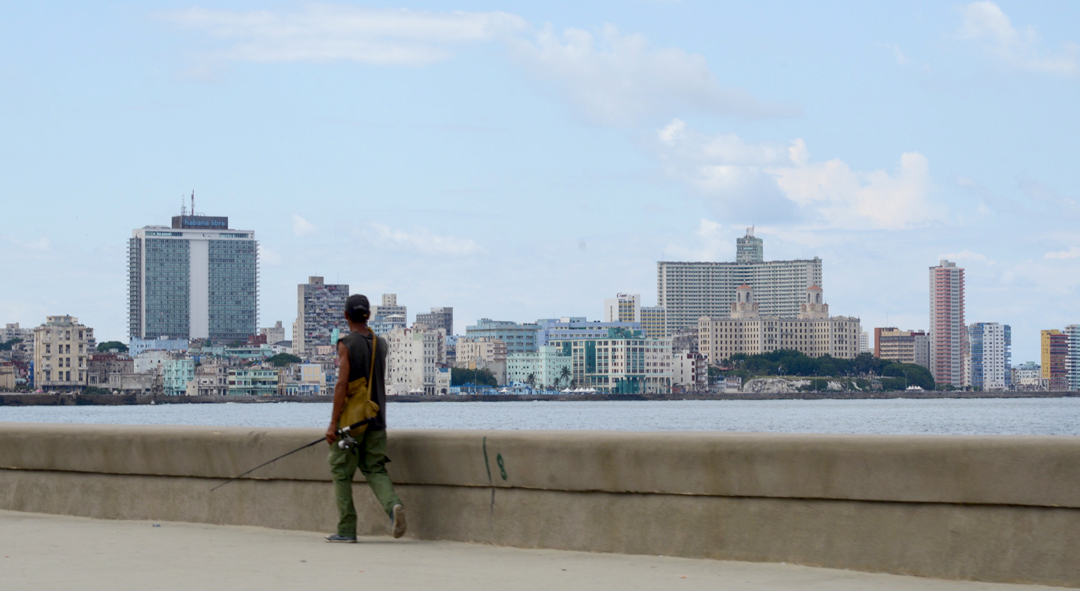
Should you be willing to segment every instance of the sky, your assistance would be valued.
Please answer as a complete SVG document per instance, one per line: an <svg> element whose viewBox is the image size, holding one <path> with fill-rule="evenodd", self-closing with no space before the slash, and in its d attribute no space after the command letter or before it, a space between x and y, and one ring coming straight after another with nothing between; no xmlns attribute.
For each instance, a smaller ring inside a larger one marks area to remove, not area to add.
<svg viewBox="0 0 1080 591"><path fill-rule="evenodd" d="M308 3L304 2L4 2L0 6L0 320L35 327L48 315L71 314L95 329L98 340L127 340L126 245L134 228L167 224L193 190L198 213L229 216L232 228L254 230L260 244L260 327L296 319L296 286L315 274L373 298L394 292L413 316L434 306L454 306L456 332L482 317L523 322L566 315L601 319L603 300L620 292L641 293L644 305L655 305L657 260L735 260L735 240L753 225L769 259L823 258L825 296L834 315L858 316L864 327L928 328L928 268L947 258L966 269L966 321L1011 324L1014 363L1039 359L1039 330L1080 323L1080 2L716 2L623 0L607 2Z"/></svg>

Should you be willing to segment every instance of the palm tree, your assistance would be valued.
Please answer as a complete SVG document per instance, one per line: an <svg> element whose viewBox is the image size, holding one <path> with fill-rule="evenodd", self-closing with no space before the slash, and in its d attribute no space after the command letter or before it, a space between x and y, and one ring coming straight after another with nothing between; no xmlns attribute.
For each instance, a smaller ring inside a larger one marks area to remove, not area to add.
<svg viewBox="0 0 1080 591"><path fill-rule="evenodd" d="M572 376L572 372L568 366L563 366L560 372L559 378L560 377L564 383L570 383Z"/></svg>
<svg viewBox="0 0 1080 591"><path fill-rule="evenodd" d="M535 388L536 381L536 377L534 373L530 373L527 377L526 382L530 387L531 388Z"/></svg>

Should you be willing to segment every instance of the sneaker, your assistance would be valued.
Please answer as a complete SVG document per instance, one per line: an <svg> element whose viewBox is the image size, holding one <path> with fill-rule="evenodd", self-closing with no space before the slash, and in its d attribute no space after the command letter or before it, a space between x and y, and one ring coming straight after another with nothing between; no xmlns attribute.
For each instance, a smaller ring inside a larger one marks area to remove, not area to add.
<svg viewBox="0 0 1080 591"><path fill-rule="evenodd" d="M325 537L325 541L331 543L357 543L357 537L351 537L341 536L337 534L333 534Z"/></svg>
<svg viewBox="0 0 1080 591"><path fill-rule="evenodd" d="M399 538L403 536L406 530L406 516L404 506L400 504L397 504L393 506L391 513L391 523L394 538Z"/></svg>

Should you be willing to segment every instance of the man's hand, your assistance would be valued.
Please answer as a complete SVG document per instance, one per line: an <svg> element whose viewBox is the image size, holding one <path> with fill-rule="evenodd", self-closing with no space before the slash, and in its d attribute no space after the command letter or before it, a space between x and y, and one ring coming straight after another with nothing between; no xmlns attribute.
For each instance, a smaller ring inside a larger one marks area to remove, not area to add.
<svg viewBox="0 0 1080 591"><path fill-rule="evenodd" d="M331 424L328 428L325 435L328 443L332 444L336 441L337 437L337 430L335 425Z"/></svg>

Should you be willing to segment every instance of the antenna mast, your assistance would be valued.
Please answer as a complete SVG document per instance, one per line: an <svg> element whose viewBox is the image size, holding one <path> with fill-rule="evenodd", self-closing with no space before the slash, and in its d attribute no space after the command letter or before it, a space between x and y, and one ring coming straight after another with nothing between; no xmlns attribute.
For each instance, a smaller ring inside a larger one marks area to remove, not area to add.
<svg viewBox="0 0 1080 591"><path fill-rule="evenodd" d="M193 189L191 196L191 215L193 216L195 215L194 196L194 191Z"/></svg>

